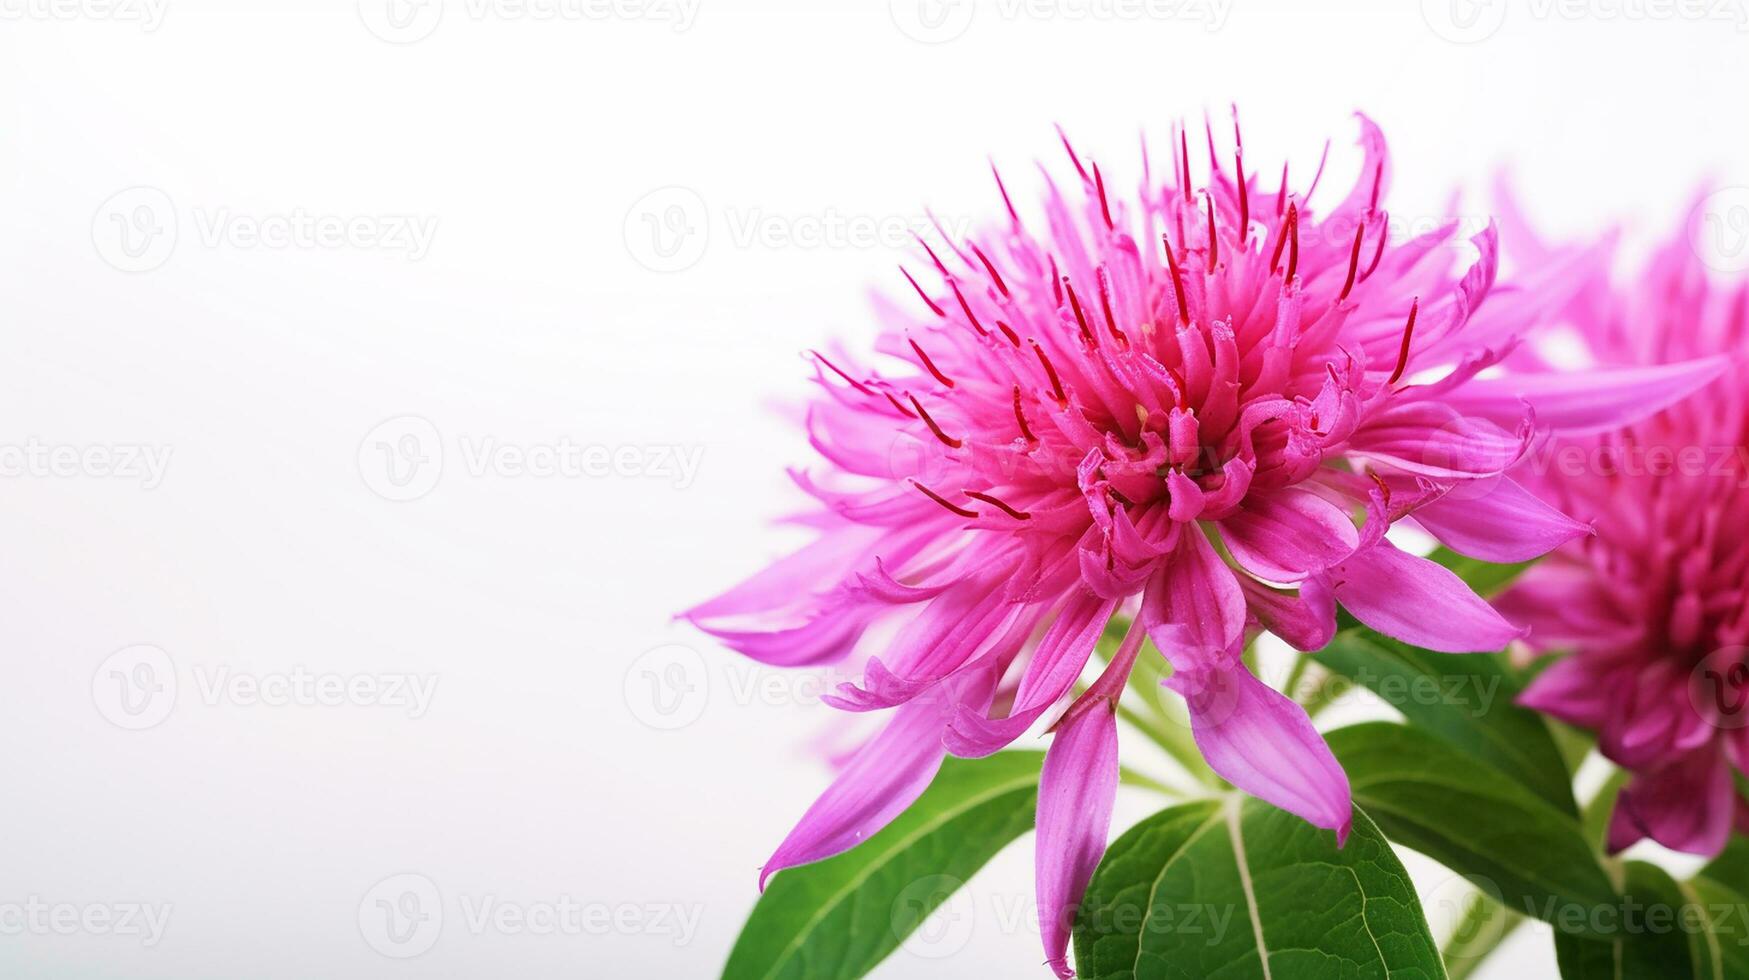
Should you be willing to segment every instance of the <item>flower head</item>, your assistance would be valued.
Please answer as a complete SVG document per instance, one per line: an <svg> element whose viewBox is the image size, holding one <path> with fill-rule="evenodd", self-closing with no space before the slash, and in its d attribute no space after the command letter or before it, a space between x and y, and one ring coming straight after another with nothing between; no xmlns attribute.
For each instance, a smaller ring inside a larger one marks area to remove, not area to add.
<svg viewBox="0 0 1749 980"><path fill-rule="evenodd" d="M1538 450L1529 483L1544 500L1596 524L1597 536L1566 546L1528 572L1498 603L1509 615L1535 627L1530 640L1539 651L1573 650L1542 673L1521 698L1528 705L1598 733L1601 753L1634 774L1618 800L1608 836L1616 851L1647 837L1676 850L1715 855L1736 825L1749 829L1749 810L1731 775L1749 766L1749 483L1749 280L1724 290L1709 282L1705 268L1685 240L1667 243L1620 289L1609 288L1606 262L1594 257L1595 287L1580 293L1564 312L1586 358L1625 376L1687 369L1702 383L1725 373L1696 395L1616 432L1567 435ZM1536 261L1560 258L1525 234L1528 257ZM1551 369L1528 349L1514 366L1531 371Z"/></svg>
<svg viewBox="0 0 1749 980"><path fill-rule="evenodd" d="M945 754L988 755L1057 711L1040 787L1037 853L1041 923L1053 968L1065 976L1069 919L1104 848L1118 774L1115 705L1149 639L1172 665L1169 686L1186 697L1195 738L1211 767L1236 786L1345 837L1352 817L1348 780L1301 707L1253 677L1239 656L1248 638L1267 629L1303 651L1320 648L1332 635L1337 602L1374 629L1442 651L1495 650L1522 634L1441 566L1393 547L1383 532L1410 512L1433 535L1475 556L1513 561L1539 554L1585 531L1502 476L1525 452L1533 413L1519 391L1459 399L1538 317L1567 270L1525 281L1518 301L1495 304L1495 227L1474 236L1471 264L1460 266L1455 220L1400 241L1384 206L1392 172L1380 130L1361 118L1363 162L1356 184L1330 206L1315 204L1322 168L1303 192L1249 172L1235 121L1233 148L1194 162L1187 133L1175 129L1168 168L1144 166L1133 198L1066 141L1071 186L1047 182L1042 220L1024 220L997 176L1006 218L971 240L923 243L876 345L880 364L815 355L820 393L807 414L808 437L826 465L795 479L820 505L803 518L819 540L686 615L744 655L777 666L860 663L863 678L829 700L847 712L893 711L884 729L860 750L772 855L764 874L846 850L905 809L928 784ZM1113 660L1084 693L1063 707L1108 621L1133 619ZM878 652L859 641L882 620L897 626ZM1606 398L1592 412L1605 417L1625 407Z"/></svg>

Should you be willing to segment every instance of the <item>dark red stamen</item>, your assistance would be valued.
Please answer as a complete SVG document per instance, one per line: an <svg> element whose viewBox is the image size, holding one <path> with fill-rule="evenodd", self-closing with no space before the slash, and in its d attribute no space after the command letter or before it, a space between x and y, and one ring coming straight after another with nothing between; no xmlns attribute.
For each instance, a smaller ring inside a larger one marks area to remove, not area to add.
<svg viewBox="0 0 1749 980"><path fill-rule="evenodd" d="M907 479L910 484L934 501L951 512L967 518L975 518L979 516L977 512L963 508L951 503L915 479Z"/></svg>
<svg viewBox="0 0 1749 980"><path fill-rule="evenodd" d="M950 280L949 284L966 318L979 336L986 336L987 332L972 311L967 301L956 282Z"/></svg>
<svg viewBox="0 0 1749 980"><path fill-rule="evenodd" d="M1067 399L1059 377L1054 367L1035 339L1031 344L1045 371L1051 383L1054 396L1059 405L1067 406Z"/></svg>
<svg viewBox="0 0 1749 980"><path fill-rule="evenodd" d="M1114 224L1110 212L1101 172L1096 162L1093 165L1093 173L1104 222L1109 230L1114 230Z"/></svg>
<svg viewBox="0 0 1749 980"><path fill-rule="evenodd" d="M918 234L913 231L913 237L925 251L944 278L951 278L951 274L945 265L927 242Z"/></svg>
<svg viewBox="0 0 1749 980"><path fill-rule="evenodd" d="M916 417L914 413L900 402L889 392L881 392L887 399L900 413L906 417L912 418Z"/></svg>
<svg viewBox="0 0 1749 980"><path fill-rule="evenodd" d="M1109 273L1105 266L1101 265L1098 270L1098 285L1102 309L1108 329L1124 348L1129 348L1129 342L1126 334L1117 327L1110 303L1110 296L1111 290Z"/></svg>
<svg viewBox="0 0 1749 980"><path fill-rule="evenodd" d="M992 159L989 165L1012 223L1016 229L1020 227L1021 222L1004 183L996 166Z"/></svg>
<svg viewBox="0 0 1749 980"><path fill-rule="evenodd" d="M873 390L850 376L817 351L809 351L813 356L858 391L866 395L873 395Z"/></svg>
<svg viewBox="0 0 1749 980"><path fill-rule="evenodd" d="M1191 202L1190 171L1186 130L1180 126L1180 154L1183 168L1182 189L1184 199L1187 204Z"/></svg>
<svg viewBox="0 0 1749 980"><path fill-rule="evenodd" d="M1406 368L1409 354L1411 341L1418 311L1418 297L1412 301L1412 307L1405 327L1397 361L1394 371L1387 380L1387 385L1393 385L1400 379Z"/></svg>
<svg viewBox="0 0 1749 980"><path fill-rule="evenodd" d="M938 439L950 448L959 449L963 445L962 441L946 435L943 431L921 405L914 395L906 393L907 398L930 430Z"/></svg>
<svg viewBox="0 0 1749 980"><path fill-rule="evenodd" d="M940 382L949 389L955 388L955 383L940 371L926 353L917 343L914 339L907 338L908 343L917 354L925 368Z"/></svg>
<svg viewBox="0 0 1749 980"><path fill-rule="evenodd" d="M901 264L900 269L906 279L935 315L942 318L946 317L945 311L932 300L905 268Z"/></svg>
<svg viewBox="0 0 1749 980"><path fill-rule="evenodd" d="M1297 221L1297 207L1293 204L1289 204L1286 221L1279 227L1277 244L1272 255L1270 270L1272 274L1279 270L1280 261L1285 250L1290 229Z"/></svg>
<svg viewBox="0 0 1749 980"><path fill-rule="evenodd" d="M1379 238L1375 250L1366 270L1360 276L1361 281L1365 281L1373 273L1380 261L1388 235L1388 212L1380 212L1383 219L1380 228Z"/></svg>
<svg viewBox="0 0 1749 980"><path fill-rule="evenodd" d="M1188 325L1190 321L1182 278L1168 237L1163 233L1162 240L1173 283L1181 324Z"/></svg>
<svg viewBox="0 0 1749 980"><path fill-rule="evenodd" d="M1211 193L1204 196L1207 204L1208 238L1209 245L1208 270L1212 274L1217 267L1218 259L1218 236L1216 227L1214 206Z"/></svg>
<svg viewBox="0 0 1749 980"><path fill-rule="evenodd" d="M992 263L975 243L969 243L971 249L984 266L998 290L1006 298L1011 298L1011 294L1003 279Z"/></svg>
<svg viewBox="0 0 1749 980"><path fill-rule="evenodd" d="M1288 226L1290 233L1289 258L1285 280L1291 283L1295 278L1299 253L1297 209L1290 205L1290 209Z"/></svg>
<svg viewBox="0 0 1749 980"><path fill-rule="evenodd" d="M1013 329L1006 323L999 319L995 321L997 327L1008 341L1017 349L1020 345L1020 339Z"/></svg>
<svg viewBox="0 0 1749 980"><path fill-rule="evenodd" d="M1242 150L1235 149L1235 166L1237 174L1239 198L1239 217L1240 235L1239 244L1242 250L1248 239L1249 210L1247 181L1243 169Z"/></svg>
<svg viewBox="0 0 1749 980"><path fill-rule="evenodd" d="M1039 442L1027 423L1022 407L1022 393L1019 385L1013 385L1013 410L1021 431L1024 436L1029 443Z"/></svg>
<svg viewBox="0 0 1749 980"><path fill-rule="evenodd" d="M1083 166L1064 131L1060 125L1056 125L1055 127L1061 141L1070 159L1084 183L1089 180L1087 172Z"/></svg>
<svg viewBox="0 0 1749 980"><path fill-rule="evenodd" d="M1097 338L1091 330L1087 322L1081 305L1069 279L1065 276L1062 281L1068 297L1070 305L1083 337L1093 348L1098 346Z"/></svg>
<svg viewBox="0 0 1749 980"><path fill-rule="evenodd" d="M1357 226L1356 235L1351 250L1350 261L1344 285L1339 295L1338 300L1346 299L1355 283L1358 267L1360 251L1366 228L1364 219Z"/></svg>
<svg viewBox="0 0 1749 980"><path fill-rule="evenodd" d="M991 504L1017 520L1026 520L1031 518L1030 513L1017 510L992 495L982 492L965 490L965 496Z"/></svg>

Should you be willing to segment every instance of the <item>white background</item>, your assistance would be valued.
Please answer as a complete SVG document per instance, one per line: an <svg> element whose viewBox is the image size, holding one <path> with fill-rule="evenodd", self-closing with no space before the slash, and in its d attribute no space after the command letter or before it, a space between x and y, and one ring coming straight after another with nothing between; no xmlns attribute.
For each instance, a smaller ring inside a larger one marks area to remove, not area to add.
<svg viewBox="0 0 1749 980"><path fill-rule="evenodd" d="M265 3L0 1L0 442L15 465L0 481L0 905L169 903L169 925L157 942L90 929L11 929L0 935L0 973L10 977L714 976L755 896L756 868L827 777L807 746L826 714L805 682L747 695L763 675L669 618L793 543L766 523L794 501L781 467L808 461L799 435L769 409L806 392L802 348L870 337L869 289L892 289L903 243L851 235L912 225L930 205L951 225L996 214L985 156L1002 162L1022 203L1037 189L1030 159L1062 163L1049 125L1060 121L1119 187L1136 180L1136 132L1240 103L1252 164L1269 174L1285 153L1303 178L1330 136L1335 181L1351 177L1354 108L1382 122L1399 164L1392 214L1423 217L1506 162L1549 227L1579 233L1621 214L1648 235L1678 225L1701 178L1749 183L1749 37L1740 0L1707 18L1610 15L1617 3L1456 7L1481 18L1466 35L1445 5L1230 1L1217 27L1197 8L1163 19L1131 6L1024 7L704 0L694 9L646 3L603 18L546 18L518 5L413 6L397 32L385 0ZM974 882L942 942L896 953L882 976L1040 976L1027 842L1008 850ZM272 682L297 672L349 680L414 676L437 687L424 712L356 694L337 704L263 704L214 681ZM443 921L415 958L370 923L383 880L399 873L428 878ZM523 475L470 462L482 444L535 450L562 443L639 453L605 474ZM614 919L576 934L532 935L468 921L488 901L533 911L568 899ZM31 446L170 453L160 483L87 456L69 472L27 462ZM158 724L135 731L119 688L139 644L157 647ZM1540 929L1522 935L1488 977L1549 976L1553 959ZM300 216L345 222L340 240L256 241ZM410 488L394 484L379 442L429 459ZM648 684L670 669L689 681L677 713L659 712ZM671 448L699 460L691 478L647 464ZM397 231L410 221L434 233L417 253ZM1126 796L1120 821L1155 804ZM1444 874L1415 858L1425 889Z"/></svg>

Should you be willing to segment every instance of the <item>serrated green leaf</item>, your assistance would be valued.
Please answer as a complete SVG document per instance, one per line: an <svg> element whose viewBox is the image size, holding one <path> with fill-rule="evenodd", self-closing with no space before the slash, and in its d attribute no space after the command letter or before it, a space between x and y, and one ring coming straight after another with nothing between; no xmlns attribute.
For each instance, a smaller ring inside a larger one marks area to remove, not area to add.
<svg viewBox="0 0 1749 980"><path fill-rule="evenodd" d="M1392 840L1423 853L1478 884L1512 910L1556 924L1573 909L1589 909L1615 902L1615 892L1576 820L1501 772L1427 732L1394 723L1374 722L1329 732L1327 741L1348 774L1355 802L1366 810Z"/></svg>
<svg viewBox="0 0 1749 980"><path fill-rule="evenodd" d="M1564 813L1576 815L1570 773L1543 717L1514 703L1519 689L1496 659L1476 654L1442 654L1420 649L1368 631L1354 629L1342 631L1315 658L1328 669L1368 688L1399 710L1407 720L1507 774Z"/></svg>
<svg viewBox="0 0 1749 980"><path fill-rule="evenodd" d="M948 759L927 791L892 823L852 850L820 862L782 871L772 878L740 934L723 973L724 980L850 980L865 975L898 946L930 913L1003 847L1033 827L1042 752L1004 752L979 760Z"/></svg>
<svg viewBox="0 0 1749 980"><path fill-rule="evenodd" d="M1338 850L1331 834L1258 800L1234 798L1179 805L1144 820L1112 844L1091 881L1074 932L1077 970L1084 980L1246 980L1268 977L1319 980L1326 978L1443 978L1445 974L1410 879L1380 831L1358 807L1347 847Z"/></svg>

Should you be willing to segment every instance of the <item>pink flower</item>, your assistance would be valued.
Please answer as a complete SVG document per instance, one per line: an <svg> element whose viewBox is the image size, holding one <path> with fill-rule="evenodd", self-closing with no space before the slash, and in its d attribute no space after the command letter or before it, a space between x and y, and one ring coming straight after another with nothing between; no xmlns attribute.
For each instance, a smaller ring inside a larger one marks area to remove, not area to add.
<svg viewBox="0 0 1749 980"><path fill-rule="evenodd" d="M1120 650L1095 683L1058 715L1042 775L1038 812L1037 885L1047 955L1062 977L1072 913L1105 846L1118 774L1115 704L1147 639L1171 662L1171 687L1187 698L1195 739L1212 768L1236 786L1345 837L1352 819L1348 780L1301 707L1250 675L1239 656L1249 637L1268 629L1303 651L1320 648L1332 635L1337 602L1374 629L1441 651L1496 650L1522 634L1441 566L1399 550L1383 538L1390 521L1411 511L1427 530L1465 552L1501 561L1534 557L1585 531L1502 476L1526 451L1531 413L1516 389L1496 417L1475 418L1461 396L1539 318L1570 270L1527 279L1516 302L1483 306L1495 288L1496 234L1492 225L1473 238L1474 264L1453 270L1455 221L1398 242L1382 203L1392 175L1381 132L1362 117L1363 164L1356 184L1324 213L1312 206L1319 175L1303 195L1247 174L1235 124L1233 155L1218 159L1211 132L1203 187L1196 186L1186 135L1176 130L1168 180L1154 181L1145 157L1137 198L1128 200L1065 142L1076 185L1068 195L1050 183L1042 222L1024 222L999 180L1007 220L971 240L924 247L928 264L876 343L884 368L816 355L820 395L807 413L807 434L826 466L794 477L822 506L802 518L819 540L685 615L738 651L772 666L860 663L863 679L830 699L847 712L893 711L886 727L860 750L772 855L764 875L849 849L904 810L929 783L946 752L973 757L997 751L1063 705L1110 619L1134 616ZM1576 394L1550 383L1557 410L1608 418L1675 391L1634 392L1632 399ZM860 640L879 622L897 627L872 656ZM1484 480L1490 493L1457 492Z"/></svg>
<svg viewBox="0 0 1749 980"><path fill-rule="evenodd" d="M1634 774L1618 800L1609 834L1609 847L1618 851L1647 836L1675 850L1710 855L1722 850L1735 822L1749 830L1749 807L1732 783L1749 759L1749 489L1749 280L1725 291L1709 284L1705 269L1686 242L1667 243L1622 289L1609 289L1606 248L1596 250L1594 287L1581 293L1564 311L1589 360L1618 367L1619 377L1650 376L1654 365L1677 365L1703 383L1726 371L1702 392L1620 431L1566 436L1536 450L1534 488L1542 499L1596 524L1597 536L1566 546L1527 573L1497 604L1511 617L1532 625L1535 649L1574 651L1543 672L1522 697L1524 703L1570 723L1597 731L1601 753ZM1527 260L1562 261L1525 234ZM1533 371L1548 366L1527 349L1514 366Z"/></svg>

